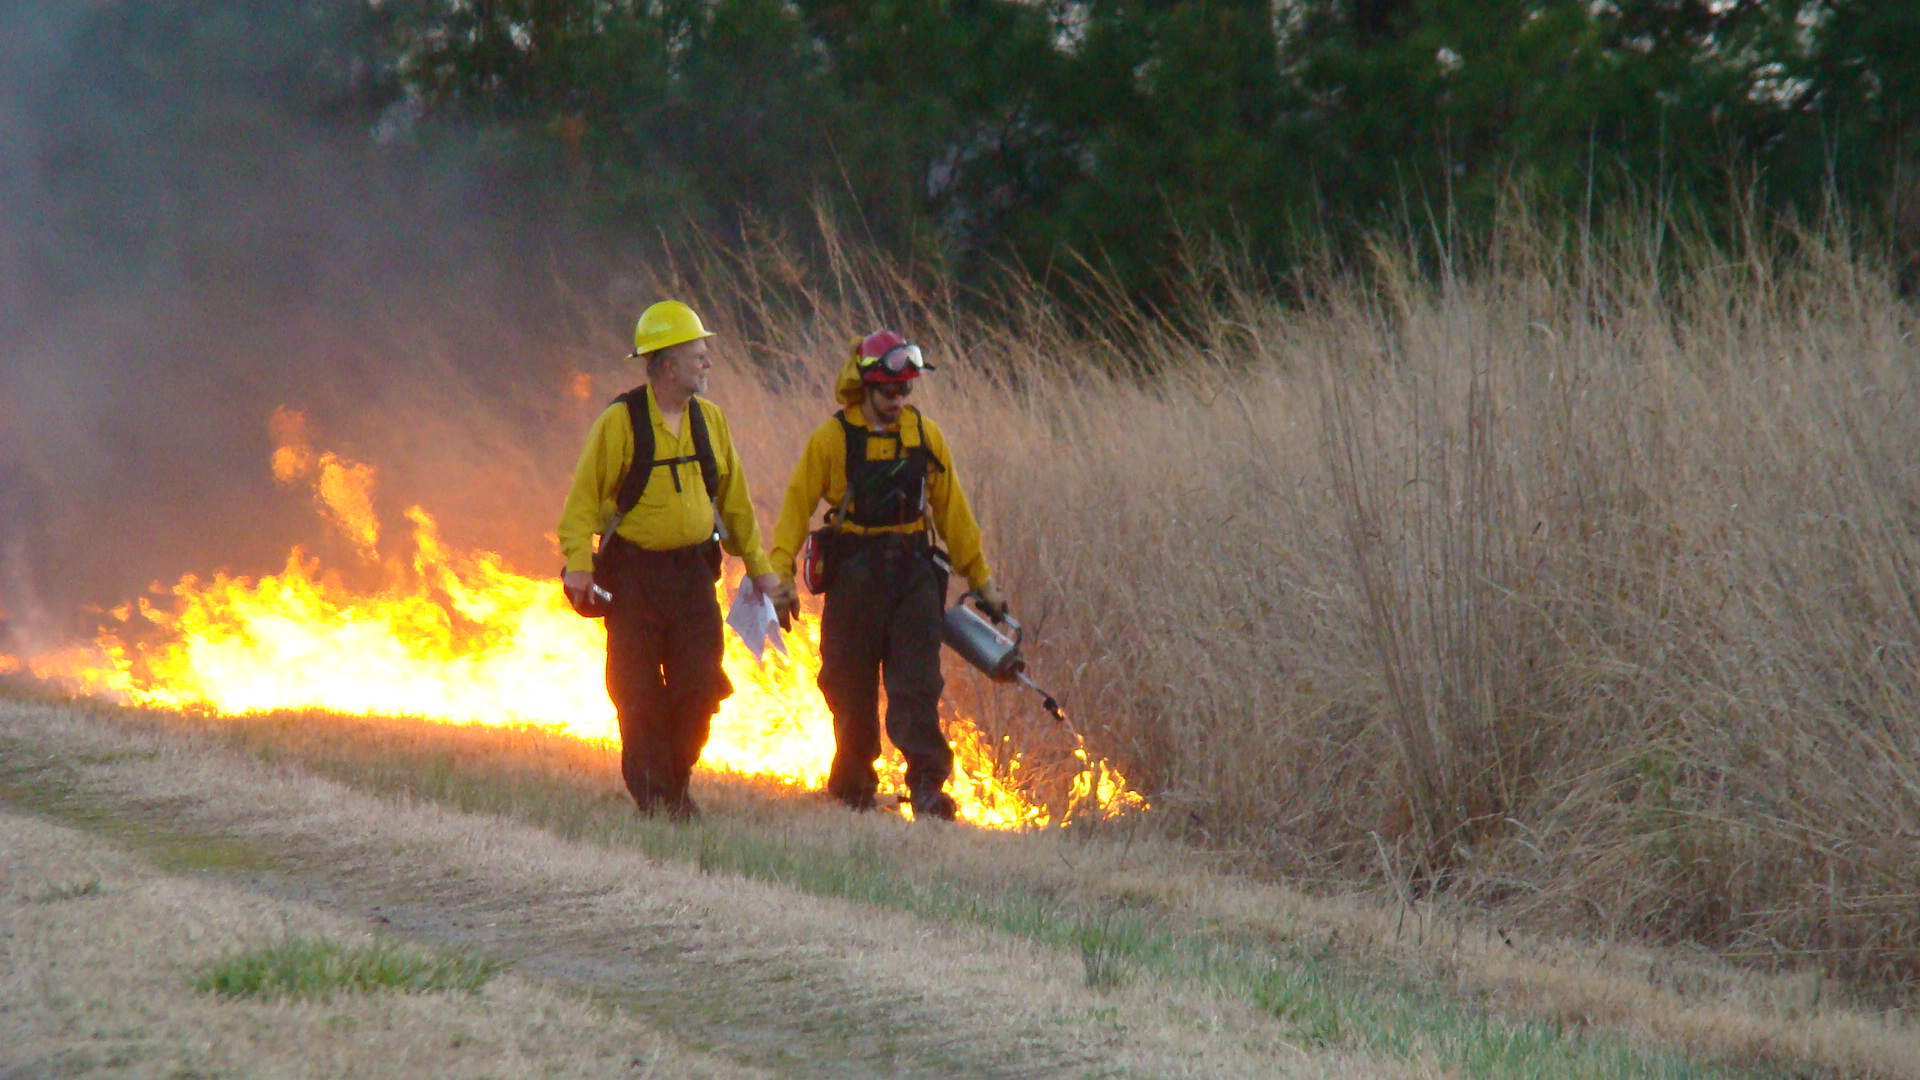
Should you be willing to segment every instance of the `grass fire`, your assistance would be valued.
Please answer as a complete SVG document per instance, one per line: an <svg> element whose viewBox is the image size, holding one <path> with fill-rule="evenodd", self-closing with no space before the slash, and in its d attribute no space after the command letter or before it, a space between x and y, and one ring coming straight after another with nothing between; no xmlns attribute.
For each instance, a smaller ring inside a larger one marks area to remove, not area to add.
<svg viewBox="0 0 1920 1080"><path fill-rule="evenodd" d="M519 574L494 553L454 551L442 539L432 514L418 505L405 509L411 531L402 543L383 536L375 511L377 468L310 445L305 415L283 407L269 422L277 444L270 462L276 481L310 487L318 516L378 575L376 587L356 588L300 547L291 551L281 572L258 577L187 575L156 595L114 608L94 647L69 649L24 663L34 675L142 705L210 710L235 716L292 708L315 708L350 714L409 716L453 723L536 726L597 742L619 739L602 680L604 628L573 613L553 578ZM833 721L813 681L819 667L818 620L811 617L785 636L785 652L770 650L757 662L737 636L728 633L725 668L736 689L717 713L702 762L708 769L779 779L804 790L820 786L833 753ZM1061 824L1078 814L1105 815L1145 806L1115 767L1072 751L1085 768L1052 805L1021 789L1021 753L992 745L965 716L950 715L946 724L956 751L954 793L963 821L994 828ZM905 792L899 755L890 753L882 770L887 795ZM739 579L737 563L721 584L722 601Z"/></svg>

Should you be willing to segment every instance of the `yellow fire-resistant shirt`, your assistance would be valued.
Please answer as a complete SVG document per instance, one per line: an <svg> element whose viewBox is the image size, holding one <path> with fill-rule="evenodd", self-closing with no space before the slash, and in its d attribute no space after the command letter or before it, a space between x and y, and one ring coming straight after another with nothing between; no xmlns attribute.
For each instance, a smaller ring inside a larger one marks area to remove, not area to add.
<svg viewBox="0 0 1920 1080"><path fill-rule="evenodd" d="M617 495L634 452L634 431L626 404L617 402L602 413L588 433L557 531L568 571L593 569L593 536L602 532L615 514ZM617 534L647 550L669 550L703 542L714 532L716 504L709 499L697 461L686 461L676 465L655 467L636 505L621 521ZM702 408L719 476L717 507L725 550L744 559L749 575L772 572L758 530L748 485L724 416L716 404L695 396L688 406ZM677 432L667 427L650 386L644 394L653 430L656 460L694 456L695 447L686 413L682 413Z"/></svg>
<svg viewBox="0 0 1920 1080"><path fill-rule="evenodd" d="M898 451L916 445L925 445L939 466L928 469L927 496L935 525L946 542L954 571L964 576L972 588L981 588L992 576L982 550L981 531L960 485L948 447L937 425L911 408L901 413L901 439L868 439L866 446L868 461L892 460ZM823 498L829 507L838 507L846 491L846 439L837 415L814 430L790 479L776 528L771 556L775 572L790 577L815 510ZM927 528L924 520L903 525L869 528L846 522L840 527L850 533L913 532ZM854 426L866 427L864 413L856 406L842 411Z"/></svg>

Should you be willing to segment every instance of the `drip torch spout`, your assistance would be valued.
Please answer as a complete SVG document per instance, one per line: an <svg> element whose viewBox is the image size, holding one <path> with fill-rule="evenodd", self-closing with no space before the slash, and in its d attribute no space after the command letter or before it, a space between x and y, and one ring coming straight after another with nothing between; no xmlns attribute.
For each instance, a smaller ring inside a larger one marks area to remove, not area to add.
<svg viewBox="0 0 1920 1080"><path fill-rule="evenodd" d="M1019 682L1042 696L1043 700L1043 707L1059 722L1071 729L1072 725L1068 721L1056 698L1033 682L1023 669L1015 675Z"/></svg>

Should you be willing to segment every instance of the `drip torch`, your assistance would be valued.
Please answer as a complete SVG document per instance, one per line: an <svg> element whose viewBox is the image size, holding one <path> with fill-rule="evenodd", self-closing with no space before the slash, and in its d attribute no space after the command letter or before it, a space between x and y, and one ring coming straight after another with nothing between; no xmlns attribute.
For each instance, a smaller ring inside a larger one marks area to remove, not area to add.
<svg viewBox="0 0 1920 1080"><path fill-rule="evenodd" d="M1073 730L1056 698L1034 682L1026 672L1026 660L1018 653L1023 634L1020 623L1010 615L1004 613L998 621L1012 629L1013 637L1009 637L982 613L985 609L984 602L977 592L969 591L947 610L942 621L942 640L969 663L995 681L1003 683L1018 682L1042 696L1044 708L1058 721ZM967 606L969 598L982 610L977 611Z"/></svg>
<svg viewBox="0 0 1920 1080"><path fill-rule="evenodd" d="M985 616L986 604L977 592L968 592L946 611L942 620L942 640L970 664L998 683L1018 682L1042 697L1044 707L1065 729L1076 745L1072 755L1083 764L1084 782L1076 782L1075 790L1091 803L1095 817L1102 816L1101 794L1103 790L1100 761L1087 754L1084 739L1065 714L1056 698L1034 682L1027 674L1025 660L1018 651L1024 633L1019 622L1004 612L997 621L1011 630L1011 638ZM1068 820L1077 799L1071 795L1061 821ZM970 598L980 611L967 607Z"/></svg>

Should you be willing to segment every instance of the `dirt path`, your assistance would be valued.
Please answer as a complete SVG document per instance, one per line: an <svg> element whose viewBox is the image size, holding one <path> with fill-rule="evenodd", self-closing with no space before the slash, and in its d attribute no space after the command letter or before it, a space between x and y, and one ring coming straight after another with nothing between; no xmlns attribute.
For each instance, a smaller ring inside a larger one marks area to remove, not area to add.
<svg viewBox="0 0 1920 1080"><path fill-rule="evenodd" d="M188 989L194 974L218 955L291 935L350 943L367 936L354 916L232 885L232 872L163 872L152 856L171 862L194 849L177 833L161 852L135 852L90 831L0 809L0 1080L87 1076L185 1078L241 1077L492 1078L686 1077L704 1080L746 1080L771 1075L702 1051L659 1028L511 973L494 978L478 994L348 995L322 1002L224 1000ZM216 844L193 857L236 856L241 849Z"/></svg>
<svg viewBox="0 0 1920 1080"><path fill-rule="evenodd" d="M456 1018L516 1047L514 1059L575 1075L568 1052L582 1057L577 1075L601 1074L616 1058L630 1075L677 1063L657 1075L725 1075L922 1077L1434 1075L1437 1070L1307 1051L1283 1041L1268 1020L1234 1004L1144 980L1125 988L1089 989L1080 958L988 931L939 923L581 844L497 819L382 801L289 769L275 769L192 740L164 738L91 722L76 708L0 702L0 802L10 905L56 924L59 909L108 901L77 896L59 835L87 834L67 847L111 864L116 893L193 896L193 904L158 904L129 935L192 944L183 951L134 941L115 955L159 950L132 986L57 977L63 931L52 925L8 935L1 974L9 988L0 1029L14 1031L0 1057L0 1075L145 1074L140 1058L116 1066L104 1032L140 1027L127 1017L186 995L180 963L259 937L272 920L472 949L513 963L510 976L469 1004L449 994L446 1009L500 1009L512 995L547 995L553 1019L540 1038L520 1037L504 1019ZM246 1058L213 1064L250 1075L335 1075L294 1053ZM607 1011L614 1036L565 1019L585 1001ZM427 1006L386 994L352 1007L386 1016ZM60 983L57 1007L29 988ZM198 1010L262 1008L200 999ZM118 1022L75 1026L73 1016L122 1017Z"/></svg>

